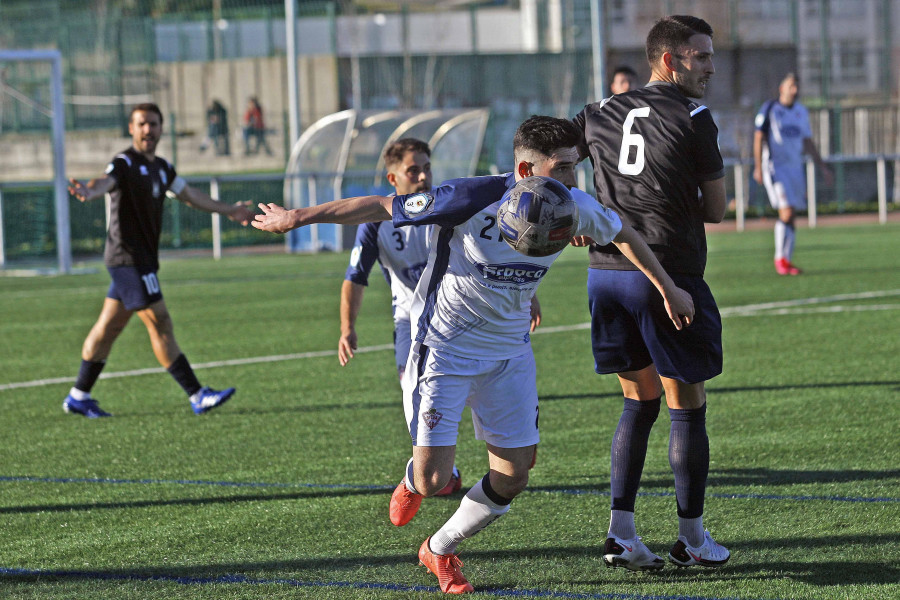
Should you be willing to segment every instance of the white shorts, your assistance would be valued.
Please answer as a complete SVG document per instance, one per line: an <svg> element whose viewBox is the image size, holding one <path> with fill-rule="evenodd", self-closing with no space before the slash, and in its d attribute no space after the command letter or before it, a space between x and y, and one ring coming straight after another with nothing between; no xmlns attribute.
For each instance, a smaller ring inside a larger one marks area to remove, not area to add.
<svg viewBox="0 0 900 600"><path fill-rule="evenodd" d="M411 325L409 319L394 321L394 343L395 359L398 371L401 377L402 377L408 358L411 346Z"/></svg>
<svg viewBox="0 0 900 600"><path fill-rule="evenodd" d="M802 210L806 208L806 187L804 166L774 167L770 162L763 170L763 179L770 203L774 209L791 208Z"/></svg>
<svg viewBox="0 0 900 600"><path fill-rule="evenodd" d="M501 448L519 448L539 443L538 420L538 402L536 386L536 365L530 347L526 353L510 359L500 360L482 360L466 358L426 348L417 343L413 347L403 381L404 410L413 446L453 446L457 444L458 429L465 406L471 406L475 438Z"/></svg>

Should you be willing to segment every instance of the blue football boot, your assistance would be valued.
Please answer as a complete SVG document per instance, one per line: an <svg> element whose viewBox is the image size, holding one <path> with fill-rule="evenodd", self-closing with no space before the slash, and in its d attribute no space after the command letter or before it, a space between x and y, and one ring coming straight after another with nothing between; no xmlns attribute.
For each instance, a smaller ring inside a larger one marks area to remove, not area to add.
<svg viewBox="0 0 900 600"><path fill-rule="evenodd" d="M113 415L101 409L98 404L98 401L92 398L88 398L83 400L77 400L68 394L62 405L64 412L83 415L88 418L94 418L109 417Z"/></svg>
<svg viewBox="0 0 900 600"><path fill-rule="evenodd" d="M227 402L236 391L233 387L220 391L214 390L208 387L204 387L191 397L190 403L195 414L202 414Z"/></svg>

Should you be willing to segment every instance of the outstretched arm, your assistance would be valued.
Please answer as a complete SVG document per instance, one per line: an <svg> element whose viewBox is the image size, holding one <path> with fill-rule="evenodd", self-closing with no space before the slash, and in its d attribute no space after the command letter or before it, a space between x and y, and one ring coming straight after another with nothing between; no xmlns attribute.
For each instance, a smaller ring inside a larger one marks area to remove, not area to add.
<svg viewBox="0 0 900 600"><path fill-rule="evenodd" d="M180 201L192 207L206 212L222 214L234 221L239 222L243 225L248 225L252 220L254 215L253 211L249 208L249 202L240 202L233 204L228 204L214 199L204 192L190 185L185 185L185 187L175 194Z"/></svg>
<svg viewBox="0 0 900 600"><path fill-rule="evenodd" d="M618 249L647 276L663 297L667 313L678 331L693 322L694 308L692 299L689 293L676 286L647 245L635 230L624 223L621 230L613 240Z"/></svg>
<svg viewBox="0 0 900 600"><path fill-rule="evenodd" d="M355 323L362 304L365 286L353 282L345 279L342 284L340 306L340 321L341 335L339 339L338 356L341 366L345 366L354 355L358 342L355 327Z"/></svg>
<svg viewBox="0 0 900 600"><path fill-rule="evenodd" d="M68 192L82 202L87 202L103 196L113 190L117 181L112 177L108 176L92 179L85 183L72 178L69 179Z"/></svg>
<svg viewBox="0 0 900 600"><path fill-rule="evenodd" d="M290 210L273 203L258 205L264 214L257 214L252 224L255 228L274 233L282 233L315 223L333 223L350 225L391 220L393 198L385 196L361 196L332 201L318 205Z"/></svg>

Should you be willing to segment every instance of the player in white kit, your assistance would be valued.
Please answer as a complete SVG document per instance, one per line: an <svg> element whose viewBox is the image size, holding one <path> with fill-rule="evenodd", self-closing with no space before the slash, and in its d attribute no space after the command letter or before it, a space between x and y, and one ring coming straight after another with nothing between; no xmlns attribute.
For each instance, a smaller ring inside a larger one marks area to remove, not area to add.
<svg viewBox="0 0 900 600"><path fill-rule="evenodd" d="M504 175L450 180L430 192L394 197L358 197L290 211L274 204L259 204L263 214L255 216L255 228L280 233L316 222L354 223L392 219L395 226L434 224L428 265L418 284L412 308L413 345L404 377L404 404L414 453L405 477L392 495L391 510L407 523L417 512L422 498L443 489L451 475L459 422L465 405L471 406L476 437L486 442L491 470L467 492L454 515L419 547L419 560L437 576L442 591L449 593L473 592L455 552L459 542L476 534L509 510L510 501L526 487L529 469L534 466L539 435L534 356L530 344L530 301L539 283L560 253L545 257L523 257L503 241L497 226L497 209L506 191L518 180L534 175L548 176L573 187L581 131L569 120L535 116L521 124L514 139L515 173ZM668 313L678 330L691 322L694 307L689 294L676 287L642 239L614 213L580 190L571 190L580 210L576 235L587 235L601 243L614 242L650 278L665 300Z"/></svg>
<svg viewBox="0 0 900 600"><path fill-rule="evenodd" d="M772 207L779 212L775 227L775 253L774 260L776 272L781 275L799 275L802 271L792 263L795 237L795 212L806 208L806 183L804 153L809 154L821 169L827 184L831 184L833 177L831 171L822 160L812 139L812 133L807 108L797 100L799 92L798 78L790 72L782 81L779 87L779 97L764 103L755 119L754 150L754 179L765 186Z"/></svg>
<svg viewBox="0 0 900 600"><path fill-rule="evenodd" d="M430 232L428 228L411 226L395 227L389 222L362 223L358 229L342 288L340 309L341 331L338 348L339 363L344 367L353 358L358 340L355 326L371 271L377 261L391 289L394 330L394 351L398 374L402 378L411 345L410 308L415 288L424 269L428 258L427 237ZM402 138L391 143L383 153L388 181L398 195L430 191L432 186L431 151L426 142L412 138ZM435 495L448 495L460 490L462 484L459 471L455 466L450 482Z"/></svg>
<svg viewBox="0 0 900 600"><path fill-rule="evenodd" d="M353 356L357 346L356 321L370 273L376 261L380 264L384 276L391 288L395 339L395 357L399 376L402 377L410 346L409 309L416 285L427 261L427 230L423 228L383 226L383 222L364 223L359 226L341 291L341 336L339 340L338 354L340 365L345 366ZM411 138L404 138L391 143L383 154L388 181L395 190L395 196L432 190L431 150L425 142Z"/></svg>

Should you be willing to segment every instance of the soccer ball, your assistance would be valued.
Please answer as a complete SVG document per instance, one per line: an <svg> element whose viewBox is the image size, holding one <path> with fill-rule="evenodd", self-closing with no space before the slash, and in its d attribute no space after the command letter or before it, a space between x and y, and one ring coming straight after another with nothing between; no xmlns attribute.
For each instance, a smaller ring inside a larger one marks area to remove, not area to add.
<svg viewBox="0 0 900 600"><path fill-rule="evenodd" d="M576 232L578 220L578 207L566 186L552 178L537 176L532 176L519 181L505 193L497 214L497 220L500 232L505 241L515 250L527 256L542 257L557 253L564 249Z"/></svg>

